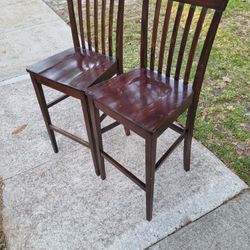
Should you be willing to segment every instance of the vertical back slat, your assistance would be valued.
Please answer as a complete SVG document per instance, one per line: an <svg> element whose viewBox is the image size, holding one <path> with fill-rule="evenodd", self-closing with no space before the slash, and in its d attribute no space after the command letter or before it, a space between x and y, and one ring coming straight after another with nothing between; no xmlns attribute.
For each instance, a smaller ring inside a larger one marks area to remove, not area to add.
<svg viewBox="0 0 250 250"><path fill-rule="evenodd" d="M168 32L170 18L173 4L173 1L171 0L169 0L167 6L165 16L163 28L161 40L159 56L158 71L161 75L162 72L163 62L165 50L166 41Z"/></svg>
<svg viewBox="0 0 250 250"><path fill-rule="evenodd" d="M182 38L180 48L178 57L177 62L175 75L175 79L178 80L179 80L182 63L185 50L188 37L189 33L193 18L196 6L192 5L190 7L188 16L186 22Z"/></svg>
<svg viewBox="0 0 250 250"><path fill-rule="evenodd" d="M97 52L99 51L98 42L98 0L94 0L94 37L95 47L95 51Z"/></svg>
<svg viewBox="0 0 250 250"><path fill-rule="evenodd" d="M80 46L80 44L78 36L78 32L77 28L75 15L73 1L71 0L69 0L67 1L68 5L68 9L70 21L71 30L73 42L75 48L79 48Z"/></svg>
<svg viewBox="0 0 250 250"><path fill-rule="evenodd" d="M209 57L212 47L215 37L217 31L222 15L222 11L220 11L216 10L209 28L203 47L199 61L194 81L193 88L195 93L194 94L194 100L198 94L199 97L199 95L202 83L204 79L206 69Z"/></svg>
<svg viewBox="0 0 250 250"><path fill-rule="evenodd" d="M157 0L155 10L153 25L152 38L151 46L150 69L153 70L154 70L155 56L155 50L156 46L157 36L158 29L159 19L161 4L161 0Z"/></svg>
<svg viewBox="0 0 250 250"><path fill-rule="evenodd" d="M84 33L83 22L82 7L82 0L77 0L78 6L79 23L80 34L82 47L84 50L85 48L85 40Z"/></svg>
<svg viewBox="0 0 250 250"><path fill-rule="evenodd" d="M88 0L86 0L86 20L87 32L88 48L90 50L92 50L91 35L90 19L90 1Z"/></svg>
<svg viewBox="0 0 250 250"><path fill-rule="evenodd" d="M147 47L148 23L148 18L149 4L149 0L143 0L142 13L141 30L141 57L140 55L141 63L141 68L147 68Z"/></svg>
<svg viewBox="0 0 250 250"><path fill-rule="evenodd" d="M124 73L123 72L123 35L124 17L124 0L119 0L118 6L117 18L116 37L116 59L118 64L117 68L118 70L118 74Z"/></svg>
<svg viewBox="0 0 250 250"><path fill-rule="evenodd" d="M169 76L170 76L171 72L171 69L174 52L177 36L181 19L182 14L184 6L184 4L183 3L179 3L179 5L177 11L175 20L172 34L171 38L169 51L167 65L166 75Z"/></svg>
<svg viewBox="0 0 250 250"><path fill-rule="evenodd" d="M102 54L105 54L105 29L106 31L105 27L105 23L106 9L106 0L102 0L102 8L101 23L101 30L102 34L101 32L102 36L101 34L102 51Z"/></svg>
<svg viewBox="0 0 250 250"><path fill-rule="evenodd" d="M113 29L113 21L114 5L114 0L110 0L109 16L109 31L108 35L109 45L109 56L111 56L112 58L113 52L113 43L112 39Z"/></svg>
<svg viewBox="0 0 250 250"><path fill-rule="evenodd" d="M195 54L196 49L200 35L203 25L204 21L206 16L207 10L206 8L202 8L199 19L197 23L196 29L195 32L192 43L191 48L189 54L189 55L185 72L184 81L184 83L188 83L190 76L192 66Z"/></svg>

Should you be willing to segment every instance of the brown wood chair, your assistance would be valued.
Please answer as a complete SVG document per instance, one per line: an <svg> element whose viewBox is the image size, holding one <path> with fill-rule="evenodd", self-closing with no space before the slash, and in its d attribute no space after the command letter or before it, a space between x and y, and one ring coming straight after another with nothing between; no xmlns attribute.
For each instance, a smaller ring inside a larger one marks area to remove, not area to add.
<svg viewBox="0 0 250 250"><path fill-rule="evenodd" d="M55 136L54 131L58 132L91 149L92 156L95 168L96 174L100 176L96 155L95 145L87 101L85 93L86 89L92 85L107 79L117 74L121 74L123 70L123 29L124 7L124 0L115 1L111 0L107 2L104 0L101 3L101 12L98 0L95 0L93 4L88 0L84 1L86 3L85 7L86 11L85 16L82 0L77 0L75 6L73 0L68 0L68 9L74 47L41 61L27 68L30 75L44 119L51 142L55 153L59 152ZM80 100L82 106L89 142L86 141L52 124L48 109L70 96ZM61 92L65 94L50 103L46 103L42 85L44 85ZM114 45L113 39L114 27L116 30L116 41ZM116 123L105 128L107 130L119 124ZM92 9L94 12L92 21L91 15ZM104 113L101 118L103 120L106 116ZM99 36L99 28L102 32ZM115 46L115 56L113 50ZM117 18L114 16L117 12ZM116 22L116 27L113 26ZM105 29L108 25L108 30ZM129 134L128 130L125 131Z"/></svg>
<svg viewBox="0 0 250 250"><path fill-rule="evenodd" d="M111 163L146 192L146 217L149 222L152 218L153 196L154 190L155 172L179 144L184 140L184 170L190 171L190 156L195 117L200 93L210 53L221 18L228 1L224 0L184 0L168 1L164 9L162 33L158 34L159 20L163 5L160 0L156 0L153 20L150 51L149 55L150 61L148 69L148 49L147 45L148 37L149 0L143 0L142 12L140 68L118 76L96 86L91 87L88 91L90 108L96 142L98 149L98 156L102 178L105 178L104 158ZM145 139L145 153L146 167L145 184L104 151L100 126L99 110L104 112L137 134ZM156 163L156 152L157 138L169 127L181 135ZM163 75L163 63L168 31L174 13L173 26L168 47L168 55ZM187 109L186 127L184 128L174 123ZM159 42L159 51L158 66L156 70L156 47L157 37L161 38ZM185 54L187 56L186 65L183 71L184 81L180 78ZM189 85L191 70L194 66L195 73L193 84ZM193 65L196 51L198 54L198 66ZM190 38L191 26L195 34ZM205 25L207 18L211 21L209 25ZM183 32L179 31L183 20ZM205 38L202 45L201 32ZM176 65L173 57L176 50ZM188 41L190 41L190 49L187 49ZM184 15L184 7L188 15ZM197 51L199 45L202 52ZM176 43L179 36L180 44ZM175 75L170 76L173 70Z"/></svg>

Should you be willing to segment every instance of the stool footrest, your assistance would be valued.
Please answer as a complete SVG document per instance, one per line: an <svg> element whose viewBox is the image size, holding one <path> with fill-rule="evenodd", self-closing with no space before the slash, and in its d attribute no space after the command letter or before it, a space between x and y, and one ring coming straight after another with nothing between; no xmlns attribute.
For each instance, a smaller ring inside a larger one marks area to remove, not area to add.
<svg viewBox="0 0 250 250"><path fill-rule="evenodd" d="M120 123L116 122L115 122L111 124L106 126L107 127L105 127L101 129L101 133L104 133L120 125Z"/></svg>
<svg viewBox="0 0 250 250"><path fill-rule="evenodd" d="M102 151L101 153L103 157L119 170L131 180L141 188L145 191L146 191L146 187L145 183L144 183L133 174L130 172L119 163L115 160L109 155L106 152Z"/></svg>
<svg viewBox="0 0 250 250"><path fill-rule="evenodd" d="M47 108L49 108L60 102L65 99L69 97L70 96L66 94L64 95L63 95L52 101L47 104Z"/></svg>
<svg viewBox="0 0 250 250"><path fill-rule="evenodd" d="M86 141L66 131L58 127L51 124L51 125L48 126L52 129L52 130L61 134L69 138L78 143L79 143L88 148L90 148L89 142Z"/></svg>
<svg viewBox="0 0 250 250"><path fill-rule="evenodd" d="M180 143L181 143L185 136L186 132L185 131L182 135L177 138L177 139L172 145L164 154L157 162L155 166L155 170L157 171L163 163Z"/></svg>

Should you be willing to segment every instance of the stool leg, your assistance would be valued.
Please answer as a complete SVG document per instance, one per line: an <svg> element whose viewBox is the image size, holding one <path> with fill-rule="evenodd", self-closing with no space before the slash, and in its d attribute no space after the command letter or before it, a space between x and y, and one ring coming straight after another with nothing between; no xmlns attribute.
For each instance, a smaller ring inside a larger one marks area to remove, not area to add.
<svg viewBox="0 0 250 250"><path fill-rule="evenodd" d="M185 171L189 171L190 170L191 158L191 151L193 134L195 118L196 114L197 106L191 105L191 106L188 111L187 119L186 124L186 134L184 140L184 155L183 159L184 169Z"/></svg>
<svg viewBox="0 0 250 250"><path fill-rule="evenodd" d="M151 222L152 216L153 205L154 189L155 171L156 151L157 140L155 138L151 138L146 139L146 147L145 151L146 165L146 219Z"/></svg>
<svg viewBox="0 0 250 250"><path fill-rule="evenodd" d="M103 155L102 157L101 153L103 150L103 146L101 128L101 123L99 111L95 106L93 101L91 97L88 98L89 103L89 107L91 115L92 125L94 136L95 138L96 150L99 166L100 174L103 181L106 177L104 160Z"/></svg>
<svg viewBox="0 0 250 250"><path fill-rule="evenodd" d="M84 118L87 132L89 143L90 148L93 161L95 169L95 172L97 176L100 176L100 173L98 165L98 160L96 150L95 140L93 131L92 126L91 118L88 104L87 99L87 98L83 93L81 97L81 102L83 113Z"/></svg>
<svg viewBox="0 0 250 250"><path fill-rule="evenodd" d="M184 140L184 170L188 172L190 170L191 158L191 152L192 140L192 136L193 132L189 129L191 128L187 128L187 133Z"/></svg>
<svg viewBox="0 0 250 250"><path fill-rule="evenodd" d="M58 148L54 132L50 127L51 123L51 121L45 98L43 90L41 84L37 82L35 76L31 75L31 78L35 91L38 101L40 107L44 120L48 133L53 149L55 153L58 153Z"/></svg>
<svg viewBox="0 0 250 250"><path fill-rule="evenodd" d="M124 128L126 136L129 136L130 134L130 130L128 129L124 126Z"/></svg>

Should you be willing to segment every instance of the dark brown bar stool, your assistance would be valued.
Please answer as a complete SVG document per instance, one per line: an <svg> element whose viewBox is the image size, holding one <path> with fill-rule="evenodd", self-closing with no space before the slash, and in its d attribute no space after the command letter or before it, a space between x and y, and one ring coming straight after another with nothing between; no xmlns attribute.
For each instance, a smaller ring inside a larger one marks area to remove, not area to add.
<svg viewBox="0 0 250 250"><path fill-rule="evenodd" d="M155 4L155 13L153 19L149 69L147 64L148 50L147 44L148 38L149 0L143 0L141 32L141 63L140 68L118 76L96 86L91 87L88 92L93 126L98 148L98 156L102 178L105 178L104 158L110 162L146 192L146 218L150 221L152 217L155 172L174 149L184 140L184 167L185 171L190 171L190 156L195 117L200 93L210 53L221 18L228 1L224 0L185 0L167 1L167 8L163 10L165 14L159 47L158 67L155 67L159 19L162 6L161 0L157 0ZM99 110L104 112L137 134L145 139L146 176L145 184L104 151L100 126ZM156 163L156 152L157 138L169 127L181 135ZM198 64L195 68L195 77L192 85L188 84L196 50L201 43L202 49L198 56ZM172 32L171 32L165 69L163 74L163 63L168 31L170 27L172 13L175 13ZM188 109L185 129L173 123ZM187 61L183 74L184 81L180 79L184 55L188 56ZM201 32L205 33L205 38L203 46L200 40ZM204 29L207 18L211 20L208 30ZM183 32L180 32L180 23L184 18ZM194 27L194 35L190 37L190 28ZM178 51L175 64L174 63L174 50ZM181 44L177 46L177 39L179 33ZM174 76L170 76L173 70L173 63L175 67ZM188 15L184 15L184 8L187 9ZM188 39L190 39L190 49L188 50ZM175 9L172 5L177 5ZM197 18L193 17L198 14Z"/></svg>
<svg viewBox="0 0 250 250"><path fill-rule="evenodd" d="M117 74L121 74L123 70L123 28L124 6L124 0L118 0L118 5L115 0L110 0L108 5L105 0L101 2L100 18L98 10L99 2L95 0L92 7L89 0L84 1L86 10L85 20L83 20L83 7L82 0L78 0L74 7L74 0L67 0L68 8L74 47L41 61L34 65L27 68L27 70L30 74L37 97L44 119L51 142L55 153L59 152L55 137L54 131L58 132L91 149L92 156L95 168L96 174L100 176L96 155L95 143L93 133L85 91L89 86L108 79ZM89 142L85 141L66 131L53 125L51 121L48 109L70 96L75 97L81 101ZM44 85L61 92L65 94L50 103L46 103L42 85ZM116 23L116 42L113 44L114 23ZM94 9L94 15L93 26L91 23L91 10ZM106 37L106 20L108 27L108 37ZM101 34L99 39L98 29L101 25ZM118 123L106 127L106 130L110 129ZM103 120L106 116L104 113L101 118ZM115 57L113 51L115 46ZM77 15L74 13L77 8ZM117 18L115 17L115 13L117 13ZM101 43L101 49L98 47ZM94 44L92 41L94 36Z"/></svg>

